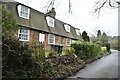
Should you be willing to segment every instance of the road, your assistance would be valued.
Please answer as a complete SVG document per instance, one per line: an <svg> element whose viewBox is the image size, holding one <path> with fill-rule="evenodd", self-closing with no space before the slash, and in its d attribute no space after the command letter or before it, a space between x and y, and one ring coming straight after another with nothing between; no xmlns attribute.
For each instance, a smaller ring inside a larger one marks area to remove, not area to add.
<svg viewBox="0 0 120 80"><path fill-rule="evenodd" d="M120 52L116 50L112 50L112 54L106 56L90 64L86 65L86 67L78 72L76 75L69 77L69 79L72 78L118 78L118 53L120 53Z"/></svg>

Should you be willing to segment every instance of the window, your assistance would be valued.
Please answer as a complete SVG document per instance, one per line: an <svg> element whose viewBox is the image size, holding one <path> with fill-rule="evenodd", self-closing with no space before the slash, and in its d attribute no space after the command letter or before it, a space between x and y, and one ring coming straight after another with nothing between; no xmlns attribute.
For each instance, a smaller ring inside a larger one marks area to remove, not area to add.
<svg viewBox="0 0 120 80"><path fill-rule="evenodd" d="M55 35L51 34L49 34L48 39L48 44L55 44Z"/></svg>
<svg viewBox="0 0 120 80"><path fill-rule="evenodd" d="M48 26L53 27L54 27L54 22L55 20L51 17L47 16L46 18Z"/></svg>
<svg viewBox="0 0 120 80"><path fill-rule="evenodd" d="M66 24L64 24L65 30L68 32L70 32L70 26Z"/></svg>
<svg viewBox="0 0 120 80"><path fill-rule="evenodd" d="M71 42L71 39L67 39L67 46L70 46Z"/></svg>
<svg viewBox="0 0 120 80"><path fill-rule="evenodd" d="M76 30L77 35L80 35L80 31L81 30L77 29Z"/></svg>
<svg viewBox="0 0 120 80"><path fill-rule="evenodd" d="M18 5L18 9L19 17L26 18L24 19L29 19L30 8L29 10L29 8L22 5Z"/></svg>
<svg viewBox="0 0 120 80"><path fill-rule="evenodd" d="M7 5L8 4L4 4L4 8L7 9L8 8Z"/></svg>
<svg viewBox="0 0 120 80"><path fill-rule="evenodd" d="M74 43L75 41L76 40L72 40L71 43Z"/></svg>
<svg viewBox="0 0 120 80"><path fill-rule="evenodd" d="M45 34L41 33L39 33L39 42L44 42L45 40Z"/></svg>
<svg viewBox="0 0 120 80"><path fill-rule="evenodd" d="M29 33L30 33L29 29L25 28L21 28L18 32L18 36L19 40L24 41L29 41Z"/></svg>

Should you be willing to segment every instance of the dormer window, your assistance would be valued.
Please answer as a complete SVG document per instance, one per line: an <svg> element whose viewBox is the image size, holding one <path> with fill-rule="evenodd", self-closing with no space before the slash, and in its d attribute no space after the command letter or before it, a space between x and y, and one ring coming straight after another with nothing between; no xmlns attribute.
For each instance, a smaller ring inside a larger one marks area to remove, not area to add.
<svg viewBox="0 0 120 80"><path fill-rule="evenodd" d="M76 29L76 34L79 35L80 35L80 29Z"/></svg>
<svg viewBox="0 0 120 80"><path fill-rule="evenodd" d="M70 26L66 24L64 24L64 25L66 32L70 32Z"/></svg>
<svg viewBox="0 0 120 80"><path fill-rule="evenodd" d="M55 22L54 18L47 16L46 18L48 26L53 27L54 27L54 20Z"/></svg>
<svg viewBox="0 0 120 80"><path fill-rule="evenodd" d="M18 9L19 17L26 18L24 19L29 19L30 9L27 7L22 5L18 5Z"/></svg>

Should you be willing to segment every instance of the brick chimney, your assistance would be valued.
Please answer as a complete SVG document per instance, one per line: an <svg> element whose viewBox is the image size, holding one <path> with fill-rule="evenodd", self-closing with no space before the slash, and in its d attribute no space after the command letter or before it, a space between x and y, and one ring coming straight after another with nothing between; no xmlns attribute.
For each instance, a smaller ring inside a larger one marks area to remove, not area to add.
<svg viewBox="0 0 120 80"><path fill-rule="evenodd" d="M48 12L47 11L46 15L50 16L55 18L56 15L55 8L53 8Z"/></svg>

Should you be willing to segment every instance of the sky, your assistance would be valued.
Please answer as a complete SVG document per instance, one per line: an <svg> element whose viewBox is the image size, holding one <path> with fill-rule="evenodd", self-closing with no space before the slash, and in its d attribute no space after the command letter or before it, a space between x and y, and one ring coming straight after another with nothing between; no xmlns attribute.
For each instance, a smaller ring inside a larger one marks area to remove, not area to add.
<svg viewBox="0 0 120 80"><path fill-rule="evenodd" d="M68 13L68 1L70 0L55 0L55 4L54 5L56 13L56 18L69 24L75 27L75 28L79 28L81 30L81 34L84 31L86 31L90 37L91 36L93 35L96 36L98 30L102 30L101 31L106 33L109 36L117 36L118 34L118 9L112 9L107 7L107 6L103 9L102 10L100 14L99 18L93 13L95 6L94 7L96 0L71 0L72 9L72 13ZM17 1L33 8L41 12L45 13L46 12L46 8L45 6L52 0L14 0Z"/></svg>

